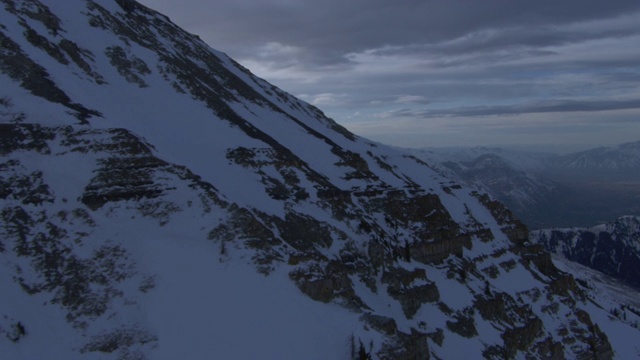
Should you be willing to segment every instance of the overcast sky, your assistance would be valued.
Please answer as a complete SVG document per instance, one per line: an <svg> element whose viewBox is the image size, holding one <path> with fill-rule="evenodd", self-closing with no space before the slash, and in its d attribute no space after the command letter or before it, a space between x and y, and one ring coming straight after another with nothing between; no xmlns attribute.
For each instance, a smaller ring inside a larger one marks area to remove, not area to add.
<svg viewBox="0 0 640 360"><path fill-rule="evenodd" d="M212 1L208 0L141 0L144 4L169 16L175 23L198 35L214 48L227 53L260 77L317 106L328 115L357 134L382 142L405 147L474 145L538 144L548 145L571 144L588 147L640 140L640 0L630 0L261 0Z"/></svg>

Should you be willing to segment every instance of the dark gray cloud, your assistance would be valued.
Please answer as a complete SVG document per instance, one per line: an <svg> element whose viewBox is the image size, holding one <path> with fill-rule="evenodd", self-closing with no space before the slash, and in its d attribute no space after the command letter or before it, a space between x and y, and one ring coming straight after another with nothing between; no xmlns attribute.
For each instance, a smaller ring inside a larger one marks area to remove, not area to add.
<svg viewBox="0 0 640 360"><path fill-rule="evenodd" d="M509 105L483 106L466 106L448 109L435 109L437 110L407 108L399 109L380 114L381 117L399 117L422 118L495 116L514 115L519 115L531 113L551 113L574 112L586 112L616 110L635 109L640 109L640 99L624 100L547 100L528 103Z"/></svg>
<svg viewBox="0 0 640 360"><path fill-rule="evenodd" d="M348 0L326 0L322 1L296 0L244 0L221 3L208 0L189 0L177 2L173 0L145 0L147 5L166 11L181 24L202 31L202 35L215 47L227 48L239 54L269 43L277 43L303 49L305 61L321 64L346 61L345 54L389 46L430 45L434 47L444 44L438 51L468 51L500 47L549 45L598 37L637 33L640 29L632 24L625 26L602 24L600 28L582 29L563 28L568 24L613 18L640 10L640 2L633 0L604 1L600 0L538 0L534 1L506 0ZM457 43L446 43L459 38Z"/></svg>
<svg viewBox="0 0 640 360"><path fill-rule="evenodd" d="M609 136L609 143L633 133L640 134L639 122L627 120L640 117L640 73L640 2L636 0L603 1L599 0L345 0L239 0L221 3L208 0L141 0L147 5L168 15L178 24L199 35L213 47L227 53L261 77L315 105L350 129L377 140L399 142L403 134L414 139L442 139L454 132L467 143L476 137L477 143L502 142L504 133L490 137L492 117L504 128L508 117L517 117L517 130L534 134L544 133L553 122L554 131L564 128L558 125L574 114L592 113L582 132L582 141L592 143L599 136ZM603 132L598 123L614 117L624 118L619 127ZM473 119L475 128L470 134L461 134L465 118ZM527 127L521 126L524 118L531 122ZM489 124L486 129L477 128L481 124Z"/></svg>

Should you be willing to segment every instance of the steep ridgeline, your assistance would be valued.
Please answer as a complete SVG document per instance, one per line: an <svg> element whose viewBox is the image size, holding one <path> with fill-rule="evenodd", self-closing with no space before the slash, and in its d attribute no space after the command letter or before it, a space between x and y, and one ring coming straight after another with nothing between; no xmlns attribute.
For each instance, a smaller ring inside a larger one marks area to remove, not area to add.
<svg viewBox="0 0 640 360"><path fill-rule="evenodd" d="M542 245L549 251L572 261L599 271L605 274L616 278L636 287L640 287L640 217L632 216L624 216L611 223L596 226L588 229L584 228L555 229L535 231L530 234L531 241Z"/></svg>
<svg viewBox="0 0 640 360"><path fill-rule="evenodd" d="M640 334L593 303L568 275L556 269L541 246L527 246L527 229L495 200L449 181L414 156L356 137L312 107L279 90L171 23L167 18L131 0L0 0L0 290L0 354L7 359L346 359L353 358L402 359L447 358L607 359L635 354Z"/></svg>

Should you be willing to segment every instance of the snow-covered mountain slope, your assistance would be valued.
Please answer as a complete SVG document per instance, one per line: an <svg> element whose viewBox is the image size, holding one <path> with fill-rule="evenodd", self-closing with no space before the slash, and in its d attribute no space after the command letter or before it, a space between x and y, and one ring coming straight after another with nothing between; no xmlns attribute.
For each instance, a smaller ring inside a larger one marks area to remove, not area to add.
<svg viewBox="0 0 640 360"><path fill-rule="evenodd" d="M605 309L608 309L609 313L632 327L636 329L640 329L640 291L638 287L631 286L615 278L593 269L569 260L562 256L553 254L552 257L554 264L561 270L571 274L575 277L577 283L592 300ZM640 354L636 352L635 356L629 356L630 359Z"/></svg>
<svg viewBox="0 0 640 360"><path fill-rule="evenodd" d="M0 225L0 355L10 359L294 359L345 359L370 356L378 359L471 358L623 358L635 355L640 334L589 300L571 276L555 268L548 253L527 243L527 230L501 203L452 181L409 154L356 137L312 107L256 77L234 61L171 23L166 17L130 0L0 0Z"/></svg>
<svg viewBox="0 0 640 360"><path fill-rule="evenodd" d="M575 228L542 230L531 232L530 239L534 242L541 244L548 250L569 260L594 269L608 275L624 281L629 284L640 287L640 217L634 216L624 216L613 222L596 226L591 228Z"/></svg>

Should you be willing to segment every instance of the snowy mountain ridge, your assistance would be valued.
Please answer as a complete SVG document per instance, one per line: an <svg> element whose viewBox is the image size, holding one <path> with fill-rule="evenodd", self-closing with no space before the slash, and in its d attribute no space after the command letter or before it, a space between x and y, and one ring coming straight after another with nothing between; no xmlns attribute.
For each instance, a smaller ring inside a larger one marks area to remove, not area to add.
<svg viewBox="0 0 640 360"><path fill-rule="evenodd" d="M605 274L616 278L636 287L640 287L640 216L623 216L612 222L599 225L589 228L548 229L530 232L530 241L540 244L553 253L572 261L599 271Z"/></svg>
<svg viewBox="0 0 640 360"><path fill-rule="evenodd" d="M11 359L72 358L89 359L263 358L350 359L363 354L380 359L469 358L612 358L635 354L640 333L604 310L567 274L558 270L541 247L528 244L528 231L505 207L490 197L456 183L410 154L354 136L314 108L260 79L222 53L211 49L195 36L184 32L162 15L132 0L0 0L0 235L0 354Z"/></svg>

